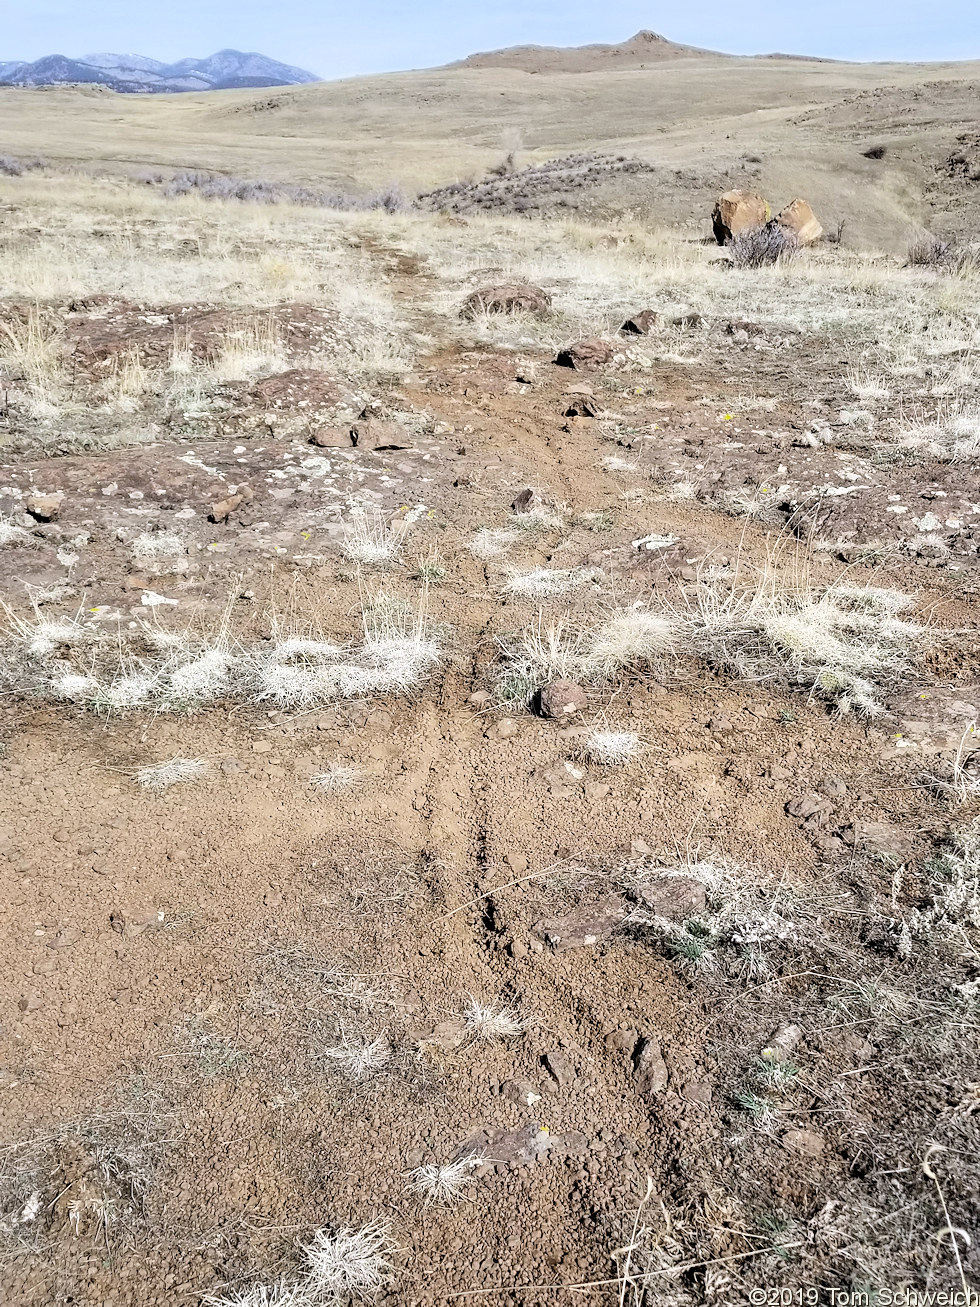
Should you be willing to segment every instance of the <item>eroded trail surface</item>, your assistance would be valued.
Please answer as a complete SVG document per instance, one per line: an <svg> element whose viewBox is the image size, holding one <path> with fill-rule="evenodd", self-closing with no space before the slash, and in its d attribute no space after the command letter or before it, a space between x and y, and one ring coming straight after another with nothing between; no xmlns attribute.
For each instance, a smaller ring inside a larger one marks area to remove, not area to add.
<svg viewBox="0 0 980 1307"><path fill-rule="evenodd" d="M303 378L234 394L212 430L119 450L12 456L0 475L0 506L16 514L34 493L59 499L58 513L0 556L3 595L27 620L23 583L33 586L39 612L117 630L227 627L230 639L261 648L285 637L350 640L379 590L428 609L442 660L417 690L294 707L235 694L193 713L90 711L17 694L2 705L0 868L5 911L0 1075L3 1301L168 1307L297 1275L310 1231L388 1220L399 1251L382 1302L444 1302L473 1289L495 1302L552 1304L583 1283L597 1299L659 1302L741 1301L749 1284L853 1283L879 1273L877 1223L911 1211L886 1257L913 1279L923 1268L921 1231L942 1224L917 1160L931 1139L964 1155L975 1144L976 1092L965 1089L976 1016L973 955L937 956L901 927L935 900L924 866L949 830L948 811L921 778L953 753L980 712L976 651L969 638L935 648L870 723L779 684L753 682L683 658L657 673L631 666L566 721L547 720L498 692L499 640L530 625L583 629L716 570L786 565L804 541L817 586L841 578L915 592L919 614L950 629L970 626L980 494L973 465L875 463L859 443L829 445L812 434L842 426L830 392L822 428L802 403L842 360L753 339L746 325L693 323L688 330L715 363L701 375L661 359L642 375L556 368L545 351L446 350L432 355L403 389L338 419L337 398ZM899 499L962 565L956 574L931 568L929 552L866 547L895 523ZM386 571L345 556L353 503L401 543ZM137 784L138 768L176 758L206 760L200 777L156 791ZM596 727L636 734L641 750L624 766L605 766L587 752ZM765 363L773 405L733 416L725 404ZM458 1163L458 1202L419 1192L418 1168ZM582 579L561 596L507 586L538 568ZM967 1210L975 1174L945 1177L951 1209ZM352 786L313 783L336 764L356 769Z"/></svg>

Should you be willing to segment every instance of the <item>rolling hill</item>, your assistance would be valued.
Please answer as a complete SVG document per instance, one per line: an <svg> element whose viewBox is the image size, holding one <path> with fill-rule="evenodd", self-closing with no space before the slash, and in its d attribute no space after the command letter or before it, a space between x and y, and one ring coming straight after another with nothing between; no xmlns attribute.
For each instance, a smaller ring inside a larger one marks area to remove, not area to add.
<svg viewBox="0 0 980 1307"><path fill-rule="evenodd" d="M518 168L540 166L565 155L594 154L639 160L639 170L594 174L567 196L563 211L584 217L629 212L645 222L689 225L704 222L718 188L748 184L783 204L799 193L811 200L829 231L842 221L852 242L890 249L903 242L910 226L935 222L966 232L974 231L977 187L949 161L980 133L980 63L857 64L779 56L735 57L678 46L645 32L619 45L530 52L520 49L478 55L451 67L269 88L116 98L99 87L0 88L0 152L118 171L201 169L243 177L295 182L361 192L396 180L408 194L482 179L519 138ZM183 73L228 78L225 66Z"/></svg>

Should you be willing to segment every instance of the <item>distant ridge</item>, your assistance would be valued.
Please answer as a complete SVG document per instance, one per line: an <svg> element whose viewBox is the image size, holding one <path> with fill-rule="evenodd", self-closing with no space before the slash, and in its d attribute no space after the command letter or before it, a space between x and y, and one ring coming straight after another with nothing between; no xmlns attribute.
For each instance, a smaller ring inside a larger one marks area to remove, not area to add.
<svg viewBox="0 0 980 1307"><path fill-rule="evenodd" d="M187 58L168 64L140 55L103 53L86 55L76 59L57 54L46 56L34 62L0 62L0 84L37 86L72 83L100 84L118 92L130 94L169 93L302 84L320 80L314 73L276 61L260 54L225 49L203 59Z"/></svg>
<svg viewBox="0 0 980 1307"><path fill-rule="evenodd" d="M447 66L454 68L515 68L532 73L587 72L641 67L648 64L714 54L720 58L733 58L716 52L676 43L652 31L642 30L620 44L594 44L572 47L518 46L475 54Z"/></svg>

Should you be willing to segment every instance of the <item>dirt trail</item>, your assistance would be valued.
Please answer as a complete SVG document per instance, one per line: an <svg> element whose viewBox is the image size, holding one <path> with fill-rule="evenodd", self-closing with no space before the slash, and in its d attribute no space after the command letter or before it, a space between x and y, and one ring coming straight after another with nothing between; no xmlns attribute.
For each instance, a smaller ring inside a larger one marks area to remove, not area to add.
<svg viewBox="0 0 980 1307"><path fill-rule="evenodd" d="M616 598L631 600L689 564L727 555L763 560L773 547L766 523L725 516L703 502L654 499L651 477L631 496L600 460L615 445L598 426L563 417L562 392L578 376L547 369L533 388L516 381L514 359L480 350L436 353L403 399L449 429L408 454L350 452L341 474L372 479L388 508L424 497L434 514L417 539L450 561L451 577L430 590L431 617L448 628L446 664L418 696L289 713L237 705L187 716L108 719L10 702L2 707L0 890L8 902L0 1112L4 1140L54 1133L42 1194L98 1194L119 1213L111 1247L93 1206L46 1216L37 1250L0 1270L5 1302L172 1307L220 1284L244 1285L296 1269L296 1240L314 1227L390 1219L402 1251L388 1304L443 1303L464 1290L499 1288L501 1302L553 1304L555 1294L507 1287L608 1280L650 1178L675 1220L661 1246L678 1262L695 1227L712 1257L743 1255L745 1223L774 1208L806 1223L854 1180L866 1130L901 1117L828 1016L828 953L777 953L768 975L696 975L636 930L556 949L545 927L620 891L621 864L643 854L668 867L719 854L756 876L786 880L834 922L836 949L896 895L893 855L844 847L832 829L906 830L924 856L944 819L885 729L832 716L797 693L680 667L665 683L634 675L593 698L585 722L566 728L514 708L506 722L480 698L499 634L533 618L536 605L500 593L505 559L479 560L466 548L474 530L506 520L515 493L529 486L569 508L568 532L525 532L514 557L522 567L601 560ZM261 595L305 594L317 618L354 626L362 597L352 576L323 562L298 574L245 546L270 520L283 553L318 549L324 525L305 501L275 500L256 477L263 499L255 522L226 524L196 597L213 605L232 572ZM787 1122L826 1141L806 1157L746 1122L737 1099L773 1030L796 1019L806 1024L807 1091L785 1109ZM720 415L696 406L669 364L652 381L678 408L653 441L651 459L723 462ZM448 1161L468 1146L487 1155L458 1207L427 1206L408 1186L413 1167ZM635 730L645 745L639 764L620 771L583 760L583 734L598 720ZM208 778L155 796L133 783L137 765L178 755L210 760ZM514 1010L526 1029L499 1042L476 1038L461 1019L470 1000ZM356 790L324 796L308 777L337 758L363 770ZM377 1075L351 1079L337 1054L381 1040L389 1056ZM252 437L244 447L272 475L309 448ZM654 530L680 537L668 565L640 555L632 542ZM634 438L644 400L619 388L601 393L623 407ZM182 493L207 498L199 466L182 464ZM110 539L93 576L123 575ZM579 524L588 512L616 518L601 535ZM934 602L960 604L953 583L936 580ZM972 683L965 652L940 669ZM609 600L584 599L573 619L589 621ZM816 792L818 821L787 810ZM150 475L138 458L120 455L135 483ZM81 501L84 458L65 463ZM838 1113L837 1075L854 1095ZM202 464L227 446L196 444ZM829 579L841 570L830 558L813 566ZM57 1135L64 1123L87 1122L83 1134ZM767 458L793 457L770 441Z"/></svg>

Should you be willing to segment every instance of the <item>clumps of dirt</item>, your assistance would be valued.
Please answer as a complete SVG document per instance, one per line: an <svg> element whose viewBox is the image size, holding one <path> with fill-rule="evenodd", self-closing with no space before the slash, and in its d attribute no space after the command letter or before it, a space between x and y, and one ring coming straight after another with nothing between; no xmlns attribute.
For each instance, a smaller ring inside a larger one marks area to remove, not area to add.
<svg viewBox="0 0 980 1307"><path fill-rule="evenodd" d="M964 133L957 136L955 146L946 160L946 169L949 177L968 183L980 183L980 133Z"/></svg>
<svg viewBox="0 0 980 1307"><path fill-rule="evenodd" d="M144 364L169 364L175 348L197 362L215 362L230 343L242 342L246 347L254 344L244 338L258 329L266 336L279 340L289 355L331 354L349 338L349 327L336 311L298 303L280 305L262 314L198 304L181 304L159 308L150 308L124 301L95 305L86 300L64 323L67 347L82 366L92 368L105 364L122 353L138 356Z"/></svg>
<svg viewBox="0 0 980 1307"><path fill-rule="evenodd" d="M574 206L576 195L596 187L613 177L655 173L656 168L639 159L626 156L591 152L561 157L477 182L457 182L420 195L416 202L419 207L430 211L463 214L470 212L538 213Z"/></svg>

